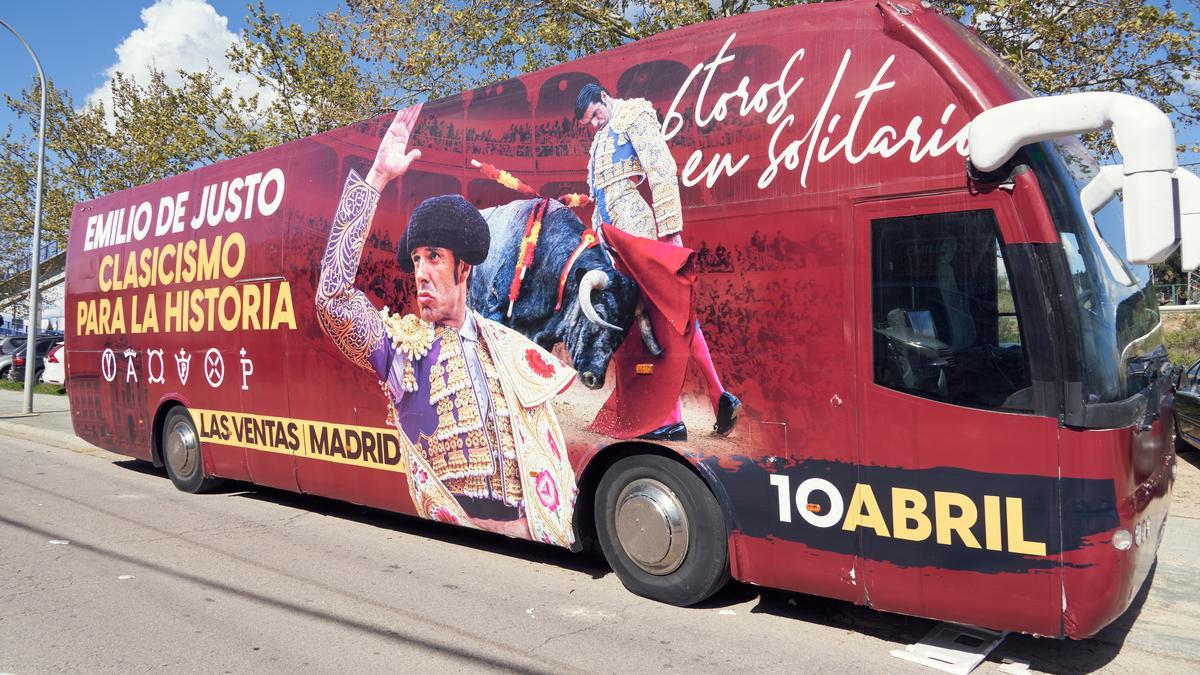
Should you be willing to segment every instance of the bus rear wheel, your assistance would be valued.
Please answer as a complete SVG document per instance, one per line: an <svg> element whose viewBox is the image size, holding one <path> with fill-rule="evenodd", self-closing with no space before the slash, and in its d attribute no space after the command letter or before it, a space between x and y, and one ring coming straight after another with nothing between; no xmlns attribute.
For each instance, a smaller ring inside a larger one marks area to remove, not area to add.
<svg viewBox="0 0 1200 675"><path fill-rule="evenodd" d="M679 462L658 455L637 455L618 460L601 478L597 491L595 509L598 539L608 562L627 589L641 596L679 606L693 605L709 597L725 585L729 578L727 531L724 516L714 495L697 475Z"/></svg>
<svg viewBox="0 0 1200 675"><path fill-rule="evenodd" d="M172 482L179 490L190 493L201 493L214 489L223 482L218 478L208 477L204 474L201 442L191 417L186 408L177 405L169 411L164 421L161 442L162 459L168 475Z"/></svg>

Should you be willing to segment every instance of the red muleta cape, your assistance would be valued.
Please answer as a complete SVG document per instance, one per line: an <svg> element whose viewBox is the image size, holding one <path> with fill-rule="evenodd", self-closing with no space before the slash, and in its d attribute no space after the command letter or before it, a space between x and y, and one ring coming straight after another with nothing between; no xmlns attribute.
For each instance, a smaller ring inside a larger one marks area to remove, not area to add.
<svg viewBox="0 0 1200 675"><path fill-rule="evenodd" d="M693 264L694 252L690 249L628 234L612 226L606 226L602 233L612 252L618 271L634 279L640 289L644 309L664 354L656 358L646 348L635 324L612 358L612 370L615 376L615 388L588 430L620 439L634 438L660 427L672 412L681 393L690 357L690 348L696 325L694 308L696 275ZM638 375L635 367L640 364L653 364L653 374Z"/></svg>

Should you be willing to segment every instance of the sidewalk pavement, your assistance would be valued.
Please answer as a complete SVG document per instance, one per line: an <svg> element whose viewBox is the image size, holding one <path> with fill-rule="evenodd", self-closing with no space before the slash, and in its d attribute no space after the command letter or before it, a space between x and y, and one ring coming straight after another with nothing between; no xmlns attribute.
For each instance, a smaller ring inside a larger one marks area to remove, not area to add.
<svg viewBox="0 0 1200 675"><path fill-rule="evenodd" d="M33 414L26 415L22 412L24 407L24 393L18 391L0 390L0 435L23 438L75 451L86 452L95 451L96 447L79 438L74 434L68 398L64 395L34 394Z"/></svg>

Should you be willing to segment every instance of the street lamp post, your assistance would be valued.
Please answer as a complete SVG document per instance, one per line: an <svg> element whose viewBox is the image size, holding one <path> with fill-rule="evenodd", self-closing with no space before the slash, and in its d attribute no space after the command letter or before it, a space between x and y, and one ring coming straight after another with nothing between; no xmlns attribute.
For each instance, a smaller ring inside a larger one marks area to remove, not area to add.
<svg viewBox="0 0 1200 675"><path fill-rule="evenodd" d="M33 389L36 372L36 335L39 324L39 306L38 297L43 180L45 128L47 86L41 64L33 50L17 31L1 19L0 24L14 35L28 51L35 64L40 82L40 114L38 144L38 159L36 173L35 211L33 237L31 246L30 291L27 334L24 400L23 410L25 414L33 413Z"/></svg>

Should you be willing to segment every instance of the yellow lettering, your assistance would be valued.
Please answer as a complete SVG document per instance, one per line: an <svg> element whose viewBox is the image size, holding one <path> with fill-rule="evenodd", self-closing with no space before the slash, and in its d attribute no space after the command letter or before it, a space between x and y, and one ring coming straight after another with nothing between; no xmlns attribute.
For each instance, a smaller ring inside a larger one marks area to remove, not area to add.
<svg viewBox="0 0 1200 675"><path fill-rule="evenodd" d="M165 302L166 332L186 332L184 291L167 292Z"/></svg>
<svg viewBox="0 0 1200 675"><path fill-rule="evenodd" d="M870 485L860 483L856 485L847 512L847 516L842 526L845 531L853 531L859 527L868 527L874 530L880 536L886 537L890 536L879 506Z"/></svg>
<svg viewBox="0 0 1200 675"><path fill-rule="evenodd" d="M76 335L90 335L95 333L96 329L96 307L95 300L78 300L77 307Z"/></svg>
<svg viewBox="0 0 1200 675"><path fill-rule="evenodd" d="M977 549L981 548L976 538L970 530L977 520L977 507L969 497L959 493L934 491L935 519L937 527L936 542L947 546L952 544L951 532L957 532L965 545ZM951 514L951 506L959 509L957 514Z"/></svg>
<svg viewBox="0 0 1200 675"><path fill-rule="evenodd" d="M194 332L203 329L204 325L204 313L202 304L204 299L203 293L199 290L195 290L190 293L190 302L191 316L189 322L189 329Z"/></svg>
<svg viewBox="0 0 1200 675"><path fill-rule="evenodd" d="M126 265L121 285L118 289L123 288L137 288L137 280L136 255L131 251L128 256Z"/></svg>
<svg viewBox="0 0 1200 675"><path fill-rule="evenodd" d="M156 298L155 294L149 294L146 299L146 304L144 316L142 323L143 332L152 332L157 333L159 330L156 305Z"/></svg>
<svg viewBox="0 0 1200 675"><path fill-rule="evenodd" d="M112 290L112 278L114 262L112 255L105 255L102 259L99 267L98 282L100 291L105 292Z"/></svg>
<svg viewBox="0 0 1200 675"><path fill-rule="evenodd" d="M280 286L270 324L270 329L275 330L281 325L285 325L291 329L296 329L297 326L293 306L290 288L290 282L285 280L280 282Z"/></svg>
<svg viewBox="0 0 1200 675"><path fill-rule="evenodd" d="M256 330L260 329L260 323L258 314L261 304L261 296L259 286L248 284L243 287L242 329L247 330L252 329Z"/></svg>
<svg viewBox="0 0 1200 675"><path fill-rule="evenodd" d="M139 266L140 270L137 282L139 287L145 288L151 286L152 276L152 258L158 250L154 248L148 248L141 251L139 258Z"/></svg>
<svg viewBox="0 0 1200 675"><path fill-rule="evenodd" d="M241 306L237 288L233 286L227 286L221 290L218 303L219 319L222 329L226 331L235 331L238 326L239 315L241 311ZM226 308L232 303L232 313L227 313Z"/></svg>
<svg viewBox="0 0 1200 675"><path fill-rule="evenodd" d="M101 297L99 305L98 327L101 334L104 334L108 333L109 321L112 309L109 299Z"/></svg>
<svg viewBox="0 0 1200 675"><path fill-rule="evenodd" d="M169 258L176 259L175 247L174 243L163 246L159 259L159 270L158 275L162 284L168 285L174 282L175 278L175 272L170 269L167 260Z"/></svg>
<svg viewBox="0 0 1200 675"><path fill-rule="evenodd" d="M218 278L220 267L220 253L222 237L218 236L213 242L211 250L207 240L200 240L199 244L198 265L199 268L197 276L198 280L202 281L206 281Z"/></svg>
<svg viewBox="0 0 1200 675"><path fill-rule="evenodd" d="M1025 540L1023 532L1023 506L1021 498L1007 497L1006 502L1006 516L1008 528L1008 547L1011 552L1025 555L1046 556L1046 543Z"/></svg>
<svg viewBox="0 0 1200 675"><path fill-rule="evenodd" d="M932 530L932 525L929 518L925 513L927 506L927 499L922 493L916 490L900 488L893 488L892 498L893 525L892 530L894 538L912 541L923 541L930 537ZM916 524L910 527L910 521Z"/></svg>
<svg viewBox="0 0 1200 675"><path fill-rule="evenodd" d="M1000 500L998 496L986 495L984 501L985 546L988 550L997 551L1003 550L1002 543Z"/></svg>
<svg viewBox="0 0 1200 675"><path fill-rule="evenodd" d="M181 282L186 283L192 283L196 278L196 260L195 253L197 245L195 240L189 240L183 244L182 249L183 268L179 276Z"/></svg>
<svg viewBox="0 0 1200 675"><path fill-rule="evenodd" d="M121 298L116 298L113 304L111 323L105 333L107 334L122 333L126 332L126 327L123 306L123 302Z"/></svg>
<svg viewBox="0 0 1200 675"><path fill-rule="evenodd" d="M222 271L225 278L230 279L234 279L239 275L245 260L245 241L243 235L239 232L234 232L225 239L221 257ZM231 253L236 254L236 259L230 260Z"/></svg>
<svg viewBox="0 0 1200 675"><path fill-rule="evenodd" d="M215 326L215 320L217 309L216 305L221 293L220 289L215 287L206 288L202 291L203 297L207 302L206 312L207 320L207 330L211 332Z"/></svg>

